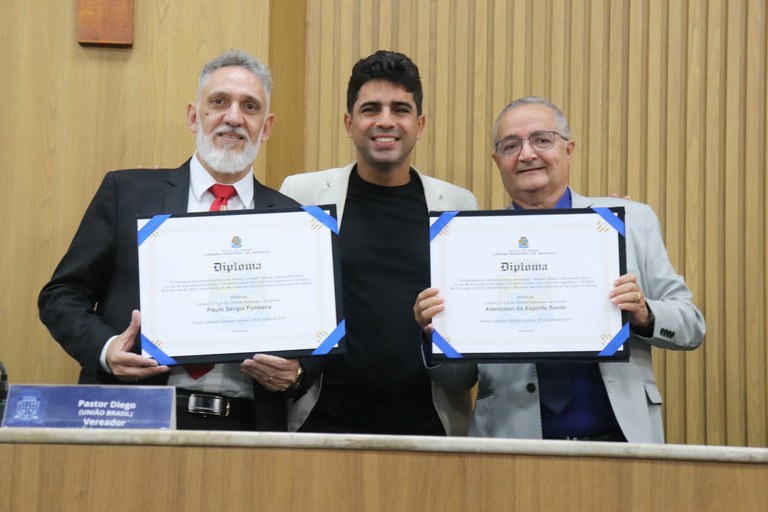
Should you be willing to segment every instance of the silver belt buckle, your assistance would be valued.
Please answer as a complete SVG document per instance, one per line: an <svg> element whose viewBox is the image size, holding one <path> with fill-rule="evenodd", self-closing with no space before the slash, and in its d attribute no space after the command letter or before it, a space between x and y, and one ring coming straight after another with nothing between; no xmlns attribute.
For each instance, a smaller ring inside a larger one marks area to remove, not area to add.
<svg viewBox="0 0 768 512"><path fill-rule="evenodd" d="M190 394L187 409L189 413L197 414L221 416L228 417L230 410L230 405L229 400L222 396L202 394Z"/></svg>

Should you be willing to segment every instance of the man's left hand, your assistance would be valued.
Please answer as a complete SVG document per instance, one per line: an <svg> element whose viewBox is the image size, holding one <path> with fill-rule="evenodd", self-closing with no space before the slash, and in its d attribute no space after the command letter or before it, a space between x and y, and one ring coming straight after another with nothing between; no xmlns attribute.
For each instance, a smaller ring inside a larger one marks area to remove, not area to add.
<svg viewBox="0 0 768 512"><path fill-rule="evenodd" d="M628 273L618 278L614 283L615 288L611 291L609 295L611 302L621 309L629 313L630 324L639 327L649 327L651 320L651 314L646 302L644 294L639 284L635 275Z"/></svg>
<svg viewBox="0 0 768 512"><path fill-rule="evenodd" d="M259 382L264 388L270 391L285 391L294 386L295 386L300 374L299 370L300 364L298 360L292 359L284 359L279 357L263 354L256 354L250 359L245 360L241 365L241 370L252 378Z"/></svg>

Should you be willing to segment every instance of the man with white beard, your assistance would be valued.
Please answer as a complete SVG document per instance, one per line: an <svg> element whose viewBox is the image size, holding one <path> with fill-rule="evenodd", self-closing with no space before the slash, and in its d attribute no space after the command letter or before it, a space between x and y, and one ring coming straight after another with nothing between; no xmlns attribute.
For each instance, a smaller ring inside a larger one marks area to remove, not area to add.
<svg viewBox="0 0 768 512"><path fill-rule="evenodd" d="M136 217L158 214L299 206L295 201L257 182L251 170L261 143L269 138L274 115L270 113L271 74L268 68L242 50L232 50L207 63L200 74L195 102L187 106L187 125L196 135L197 152L178 169L137 169L108 172L85 213L71 245L38 298L40 317L55 339L81 365L80 384L141 384L174 385L177 389L177 428L208 430L286 430L286 395L280 392L296 386L298 362L288 362L275 373L268 390L255 381L254 363L273 360L263 353L241 363L168 367L140 354L140 343L136 342L140 329L138 270L136 243Z"/></svg>

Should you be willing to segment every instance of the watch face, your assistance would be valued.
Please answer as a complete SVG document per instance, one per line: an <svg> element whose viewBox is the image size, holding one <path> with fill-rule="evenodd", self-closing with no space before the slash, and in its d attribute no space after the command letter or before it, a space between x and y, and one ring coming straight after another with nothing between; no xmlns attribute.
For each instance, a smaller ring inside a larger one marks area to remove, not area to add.
<svg viewBox="0 0 768 512"><path fill-rule="evenodd" d="M300 387L303 380L303 376L304 372L303 368L300 364L297 370L295 382L288 387L289 390L294 390L299 388Z"/></svg>

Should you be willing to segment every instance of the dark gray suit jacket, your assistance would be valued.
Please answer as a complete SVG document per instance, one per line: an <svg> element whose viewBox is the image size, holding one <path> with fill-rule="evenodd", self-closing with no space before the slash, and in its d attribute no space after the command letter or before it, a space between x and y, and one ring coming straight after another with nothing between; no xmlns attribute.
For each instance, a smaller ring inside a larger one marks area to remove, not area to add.
<svg viewBox="0 0 768 512"><path fill-rule="evenodd" d="M85 213L69 248L38 298L40 317L58 343L81 365L80 384L124 384L100 368L99 357L106 340L124 331L130 323L131 311L139 308L137 234L136 217L165 213L186 213L189 193L190 171L189 160L177 169L137 169L108 172ZM294 200L254 180L254 209L299 206ZM167 381L167 375L140 383L164 385ZM275 395L275 406L285 408L283 395ZM271 412L258 410L257 417L268 418ZM278 421L270 430L284 430ZM257 395L262 388L256 383L253 389Z"/></svg>

